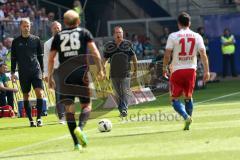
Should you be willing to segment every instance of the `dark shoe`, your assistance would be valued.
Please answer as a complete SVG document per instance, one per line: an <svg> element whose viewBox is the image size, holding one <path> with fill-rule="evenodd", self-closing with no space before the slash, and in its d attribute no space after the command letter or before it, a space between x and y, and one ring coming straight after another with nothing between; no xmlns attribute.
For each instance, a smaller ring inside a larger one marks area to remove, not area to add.
<svg viewBox="0 0 240 160"><path fill-rule="evenodd" d="M121 115L123 117L127 117L128 113L127 114L127 110L122 110Z"/></svg>
<svg viewBox="0 0 240 160"><path fill-rule="evenodd" d="M37 127L42 127L43 126L42 119L38 119L37 122Z"/></svg>
<svg viewBox="0 0 240 160"><path fill-rule="evenodd" d="M184 130L189 130L190 128L190 126L192 122L192 118L190 117L188 117L185 121Z"/></svg>
<svg viewBox="0 0 240 160"><path fill-rule="evenodd" d="M36 125L34 121L30 121L30 127L36 127Z"/></svg>

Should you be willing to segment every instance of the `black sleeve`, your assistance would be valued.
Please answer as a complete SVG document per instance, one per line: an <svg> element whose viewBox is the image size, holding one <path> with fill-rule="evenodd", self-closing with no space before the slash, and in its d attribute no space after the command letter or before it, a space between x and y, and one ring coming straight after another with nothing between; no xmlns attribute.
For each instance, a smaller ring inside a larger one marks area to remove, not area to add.
<svg viewBox="0 0 240 160"><path fill-rule="evenodd" d="M90 42L92 42L94 39L93 35L90 33L90 30L89 32L86 28L84 32L86 33L84 33L85 35L85 39L87 43Z"/></svg>
<svg viewBox="0 0 240 160"><path fill-rule="evenodd" d="M111 56L110 57L111 53L112 52L108 52L108 46L105 44L103 47L103 57L106 59L110 58Z"/></svg>
<svg viewBox="0 0 240 160"><path fill-rule="evenodd" d="M50 51L55 50L59 51L60 41L59 33L58 35L57 33L54 37L54 39L53 39Z"/></svg>
<svg viewBox="0 0 240 160"><path fill-rule="evenodd" d="M41 68L41 71L43 71L43 66L44 68L43 63L43 54L40 40L38 37L37 42L37 58Z"/></svg>
<svg viewBox="0 0 240 160"><path fill-rule="evenodd" d="M15 40L13 40L11 48L11 73L15 73L16 69L17 62L16 55L16 47Z"/></svg>
<svg viewBox="0 0 240 160"><path fill-rule="evenodd" d="M107 59L111 57L109 53L104 52L103 55L105 59Z"/></svg>
<svg viewBox="0 0 240 160"><path fill-rule="evenodd" d="M135 54L135 52L133 48L133 44L131 42L130 50L129 54L130 52L130 56L134 56Z"/></svg>

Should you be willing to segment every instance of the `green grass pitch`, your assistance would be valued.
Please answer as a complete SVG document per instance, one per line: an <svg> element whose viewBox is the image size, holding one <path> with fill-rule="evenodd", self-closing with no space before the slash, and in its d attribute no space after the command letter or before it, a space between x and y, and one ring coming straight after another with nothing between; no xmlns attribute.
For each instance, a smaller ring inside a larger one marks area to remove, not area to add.
<svg viewBox="0 0 240 160"><path fill-rule="evenodd" d="M175 113L170 105L168 95L159 96L156 101L129 107L129 115L132 119L123 120L118 117L119 113L116 109L110 111L101 109L97 109L92 113L92 117L97 117L89 120L85 129L89 139L89 146L81 153L73 150L73 144L66 125L59 125L55 114L51 114L43 118L44 122L44 127L40 128L29 128L27 119L23 118L4 118L0 119L0 160L10 159L29 160L41 159L48 160L62 160L69 159L73 160L77 159L86 160L179 160L237 160L240 156L240 86L239 80L231 80L208 85L207 89L196 91L194 95L195 107L193 118L194 120L190 131L183 131L183 121L162 119L157 121L144 118L145 115L156 115L160 112L168 116L175 115ZM97 129L97 122L103 118L107 118L111 120L113 124L113 128L111 132L105 133L99 133ZM94 101L94 106L101 104L102 100ZM139 119L136 115L140 115Z"/></svg>

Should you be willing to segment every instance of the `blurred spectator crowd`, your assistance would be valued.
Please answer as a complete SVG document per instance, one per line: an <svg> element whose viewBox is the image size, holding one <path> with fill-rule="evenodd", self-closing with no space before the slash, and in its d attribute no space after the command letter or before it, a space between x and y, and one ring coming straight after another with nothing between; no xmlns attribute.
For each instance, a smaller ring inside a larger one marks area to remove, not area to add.
<svg viewBox="0 0 240 160"><path fill-rule="evenodd" d="M55 20L55 13L53 12L48 12L47 14L46 8L37 8L36 4L34 2L36 1L20 0L1 0L0 3L0 23L1 39L2 41L4 37L9 36L15 37L15 36L19 35L19 23L21 19L22 18L29 17L32 23L32 30L33 34L40 36L42 39L46 39L51 36L50 27L51 23Z"/></svg>

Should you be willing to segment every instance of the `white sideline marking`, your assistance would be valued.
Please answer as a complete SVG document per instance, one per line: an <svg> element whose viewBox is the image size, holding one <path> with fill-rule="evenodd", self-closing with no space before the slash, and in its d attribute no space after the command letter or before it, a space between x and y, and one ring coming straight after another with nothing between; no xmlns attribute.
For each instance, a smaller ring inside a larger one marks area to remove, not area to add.
<svg viewBox="0 0 240 160"><path fill-rule="evenodd" d="M40 142L29 145L19 147L5 151L0 152L0 156L4 154L11 153L13 153L20 150L25 149L31 148L37 146L39 146L43 144L50 143L50 142L58 140L63 139L70 136L71 135L63 135L65 136L56 137L58 138L49 139L45 141Z"/></svg>
<svg viewBox="0 0 240 160"><path fill-rule="evenodd" d="M68 134L66 134L66 135L51 139L49 139L45 141L40 142L29 145L23 146L8 150L0 152L0 156L5 155L3 154L13 153L17 151L23 150L34 147L48 143L58 140L60 140L71 136ZM196 104L200 104L216 100L222 99L228 97L229 97L240 94L240 90L239 92L236 92L222 96L221 96L198 102L194 103ZM96 131L96 129L89 129L91 130L86 130L86 132ZM158 96L156 97L159 97L163 96L170 93L166 93ZM122 122L118 123L115 123L115 125L117 124L121 124Z"/></svg>
<svg viewBox="0 0 240 160"><path fill-rule="evenodd" d="M222 96L221 96L214 98L202 101L194 103L196 104L196 105L208 102L221 99L229 97L240 94L240 91L236 92Z"/></svg>
<svg viewBox="0 0 240 160"><path fill-rule="evenodd" d="M71 137L70 136L69 134L65 134L65 135L55 138L50 139L36 143L28 145L23 146L8 150L0 152L0 156L5 155L3 154L13 153L17 151L23 150L38 146L49 143L55 141L67 138L67 137ZM89 132L97 130L95 129L89 129L91 130L86 130L86 132Z"/></svg>

